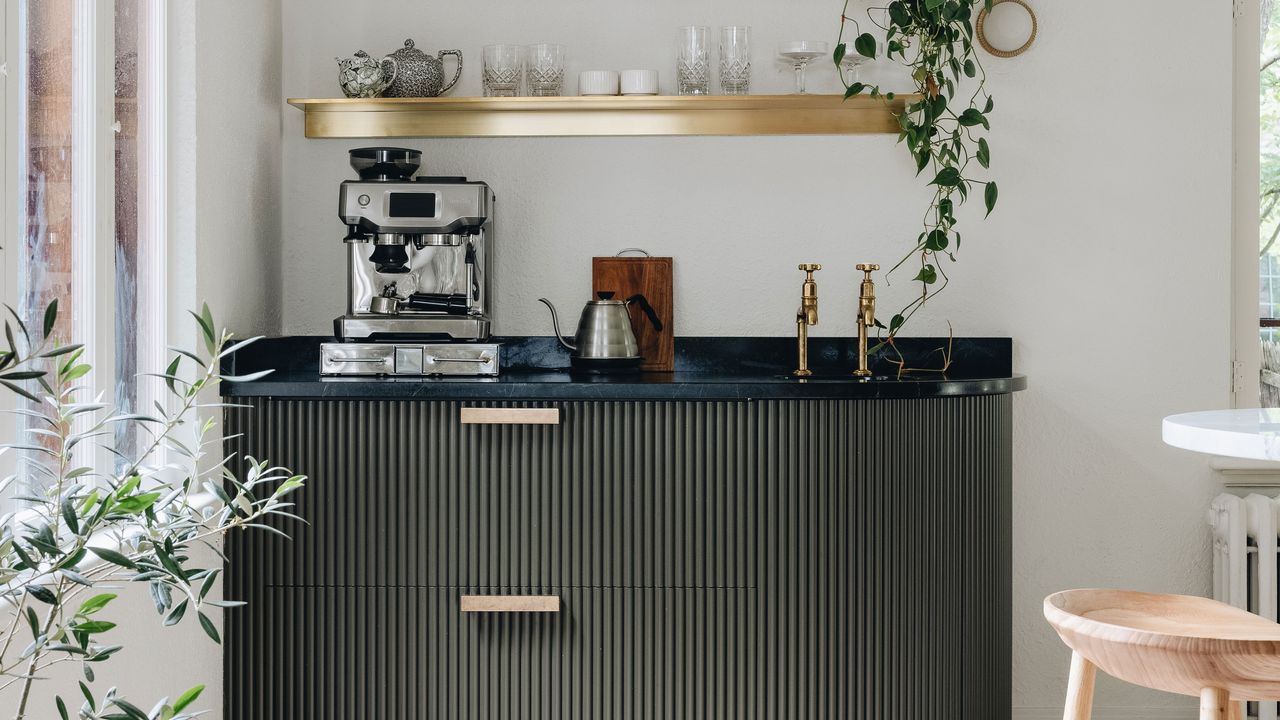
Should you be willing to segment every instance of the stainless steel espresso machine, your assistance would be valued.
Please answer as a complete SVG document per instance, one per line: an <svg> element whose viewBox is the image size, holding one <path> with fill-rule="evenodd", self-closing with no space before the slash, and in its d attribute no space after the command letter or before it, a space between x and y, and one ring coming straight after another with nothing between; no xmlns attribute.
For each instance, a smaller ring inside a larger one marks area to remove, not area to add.
<svg viewBox="0 0 1280 720"><path fill-rule="evenodd" d="M497 375L499 364L499 346L490 342L495 196L487 184L458 177L416 176L422 153L407 148L373 147L350 150L350 163L361 179L344 181L340 188L339 215L348 229L345 239L348 261L347 313L335 320L335 335L341 342L322 344L321 373L328 375Z"/></svg>

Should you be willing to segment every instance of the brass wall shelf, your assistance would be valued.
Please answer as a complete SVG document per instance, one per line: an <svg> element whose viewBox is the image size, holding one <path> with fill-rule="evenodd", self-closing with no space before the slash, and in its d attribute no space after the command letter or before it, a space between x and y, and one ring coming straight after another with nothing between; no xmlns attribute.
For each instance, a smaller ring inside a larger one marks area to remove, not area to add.
<svg viewBox="0 0 1280 720"><path fill-rule="evenodd" d="M891 101L858 96L845 101L840 95L755 96L679 96L504 98L471 97L459 98L291 99L287 102L305 112L305 135L309 138L476 137L834 135L899 132L895 115L917 96L899 96Z"/></svg>

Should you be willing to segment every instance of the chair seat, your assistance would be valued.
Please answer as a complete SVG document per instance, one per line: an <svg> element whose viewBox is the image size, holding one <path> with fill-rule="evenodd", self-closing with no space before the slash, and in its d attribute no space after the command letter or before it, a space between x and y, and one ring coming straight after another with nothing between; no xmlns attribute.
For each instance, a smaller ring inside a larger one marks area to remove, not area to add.
<svg viewBox="0 0 1280 720"><path fill-rule="evenodd" d="M1068 646L1108 674L1133 684L1196 697L1207 687L1226 689L1234 700L1280 700L1280 625L1245 611L1206 598L1116 590L1088 589L1059 592L1044 599L1044 615Z"/></svg>

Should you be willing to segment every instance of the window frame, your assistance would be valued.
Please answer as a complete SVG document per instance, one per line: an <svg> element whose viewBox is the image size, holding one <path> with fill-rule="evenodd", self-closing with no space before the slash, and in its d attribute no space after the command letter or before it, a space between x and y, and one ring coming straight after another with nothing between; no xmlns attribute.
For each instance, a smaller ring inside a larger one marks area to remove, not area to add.
<svg viewBox="0 0 1280 720"><path fill-rule="evenodd" d="M115 400L115 270L116 234L115 217L116 143L115 128L116 0L73 0L72 207L73 266L93 268L90 274L72 277L72 331L74 342L86 344L85 360L95 368L81 382ZM138 283L136 331L139 373L162 373L167 363L168 326L171 321L168 262L169 212L169 13L167 0L138 0L139 21L138 58L138 277L147 281ZM4 194L0 239L0 302L17 307L18 276L24 244L26 167L21 135L24 119L24 1L6 2L0 16L0 59L5 90L0 95L0 133L4 137L0 158L0 189ZM136 410L143 411L168 400L159 383L140 382ZM0 442L11 442L19 426L12 414L0 412ZM91 459L99 467L110 468L115 457L103 448ZM0 454L0 478L15 472L14 459ZM0 511L6 510L7 498L0 497ZM0 408L13 406L6 400Z"/></svg>
<svg viewBox="0 0 1280 720"><path fill-rule="evenodd" d="M1260 274L1258 249L1260 166L1260 105L1258 85L1258 66L1261 49L1259 41L1261 8L1259 0L1234 0L1233 77L1233 122L1232 253L1232 322L1233 360L1231 369L1232 406L1238 408L1259 407L1261 400L1260 374L1262 358L1259 329L1265 325L1259 313Z"/></svg>

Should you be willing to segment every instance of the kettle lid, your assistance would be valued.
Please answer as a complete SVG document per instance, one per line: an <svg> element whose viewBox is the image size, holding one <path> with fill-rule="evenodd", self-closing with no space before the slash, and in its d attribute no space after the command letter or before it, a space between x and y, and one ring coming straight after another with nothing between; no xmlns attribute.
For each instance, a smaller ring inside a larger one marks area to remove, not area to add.
<svg viewBox="0 0 1280 720"><path fill-rule="evenodd" d="M589 304L596 305L612 305L619 304L626 305L625 301L614 299L616 292L610 291L601 291L597 293L599 299L589 301Z"/></svg>

